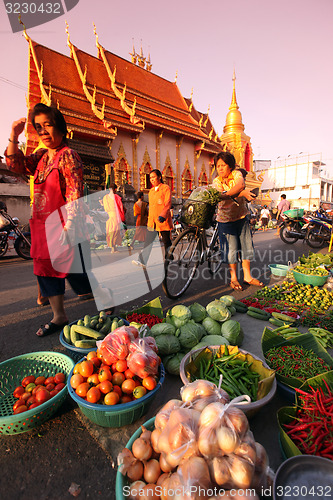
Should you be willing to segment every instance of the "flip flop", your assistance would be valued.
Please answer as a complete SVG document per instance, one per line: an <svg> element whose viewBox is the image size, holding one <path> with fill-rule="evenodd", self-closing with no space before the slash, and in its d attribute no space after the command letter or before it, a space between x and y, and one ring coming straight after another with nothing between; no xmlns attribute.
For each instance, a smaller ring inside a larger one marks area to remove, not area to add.
<svg viewBox="0 0 333 500"><path fill-rule="evenodd" d="M65 322L59 325L54 323L50 322L43 326L42 324L41 327L38 331L41 329L42 330L42 334L40 335L39 336L37 332L36 335L39 337L44 337L50 335L59 331L63 329L64 326L68 324L68 321Z"/></svg>
<svg viewBox="0 0 333 500"><path fill-rule="evenodd" d="M242 291L243 289L241 285L236 281L230 281L230 287L236 291Z"/></svg>
<svg viewBox="0 0 333 500"><path fill-rule="evenodd" d="M253 278L249 281L245 281L244 279L244 284L262 287L263 286L265 285L260 281L254 278Z"/></svg>
<svg viewBox="0 0 333 500"><path fill-rule="evenodd" d="M46 301L42 302L41 303L37 302L37 306L42 307L46 306L50 304L48 298Z"/></svg>

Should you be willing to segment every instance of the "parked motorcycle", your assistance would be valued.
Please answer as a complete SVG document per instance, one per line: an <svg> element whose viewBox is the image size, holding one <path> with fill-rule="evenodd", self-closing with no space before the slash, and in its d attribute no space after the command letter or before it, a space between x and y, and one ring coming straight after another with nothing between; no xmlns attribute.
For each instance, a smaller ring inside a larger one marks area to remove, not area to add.
<svg viewBox="0 0 333 500"><path fill-rule="evenodd" d="M314 215L310 216L308 223L305 228L306 234L305 239L308 245L313 248L321 248L330 241L332 229L332 218L329 217L324 210L320 209Z"/></svg>
<svg viewBox="0 0 333 500"><path fill-rule="evenodd" d="M284 243L290 244L294 244L296 242L300 239L305 239L306 233L307 230L305 226L308 221L307 217L303 216L292 217L285 213L283 213L282 216L284 220L279 224L280 230L279 234L281 239Z"/></svg>
<svg viewBox="0 0 333 500"><path fill-rule="evenodd" d="M19 227L19 220L16 216L12 218L5 210L6 209L0 208L0 257L3 257L9 249L9 243L12 238L14 239L14 248L17 254L22 258L27 260L31 258L30 254L31 242L31 237L30 232L22 232Z"/></svg>
<svg viewBox="0 0 333 500"><path fill-rule="evenodd" d="M179 209L178 213L173 215L172 220L173 223L172 236L173 239L177 237L185 228L185 226L183 222L181 220L181 209Z"/></svg>

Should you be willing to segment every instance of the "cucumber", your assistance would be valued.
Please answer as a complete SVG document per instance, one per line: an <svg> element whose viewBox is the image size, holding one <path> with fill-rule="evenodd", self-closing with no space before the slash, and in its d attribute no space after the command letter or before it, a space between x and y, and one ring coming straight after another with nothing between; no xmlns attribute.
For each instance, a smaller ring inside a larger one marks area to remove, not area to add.
<svg viewBox="0 0 333 500"><path fill-rule="evenodd" d="M70 333L71 327L69 325L65 325L63 329L63 334L65 341L69 344L71 344L71 337Z"/></svg>
<svg viewBox="0 0 333 500"><path fill-rule="evenodd" d="M117 327L118 329L118 321L116 317L115 319L113 319L111 326L111 332L113 332Z"/></svg>
<svg viewBox="0 0 333 500"><path fill-rule="evenodd" d="M233 304L234 308L235 306L236 311L242 313L246 313L246 312L248 309L248 307L244 304L241 306L237 304Z"/></svg>
<svg viewBox="0 0 333 500"><path fill-rule="evenodd" d="M96 341L91 339L88 339L84 340L77 340L75 343L75 347L82 348L96 348Z"/></svg>
<svg viewBox="0 0 333 500"><path fill-rule="evenodd" d="M84 326L84 321L81 319L80 318L77 322L77 325L82 326Z"/></svg>
<svg viewBox="0 0 333 500"><path fill-rule="evenodd" d="M124 323L123 319L119 319L121 320L118 320L118 327L120 327L124 325Z"/></svg>
<svg viewBox="0 0 333 500"><path fill-rule="evenodd" d="M281 320L277 319L273 317L271 317L270 319L269 317L269 322L276 326L283 326L285 323Z"/></svg>
<svg viewBox="0 0 333 500"><path fill-rule="evenodd" d="M258 314L258 313L248 309L246 313L248 315L254 318L266 321L270 318L267 316L265 316L261 314Z"/></svg>
<svg viewBox="0 0 333 500"><path fill-rule="evenodd" d="M111 327L112 321L110 317L107 317L102 327L99 331L100 333L105 335L109 333Z"/></svg>
<svg viewBox="0 0 333 500"><path fill-rule="evenodd" d="M247 309L247 306L242 302L238 300L234 299L233 303L231 304L236 307L237 306L242 307L246 307Z"/></svg>
<svg viewBox="0 0 333 500"><path fill-rule="evenodd" d="M267 312L263 310L250 306L248 307L248 311L250 311L262 316L263 317L266 319L270 318L271 317L270 313Z"/></svg>
<svg viewBox="0 0 333 500"><path fill-rule="evenodd" d="M90 315L85 315L83 320L84 324L84 326L89 326L91 319Z"/></svg>
<svg viewBox="0 0 333 500"><path fill-rule="evenodd" d="M77 325L72 325L70 329L70 334L71 342L74 346L76 341L80 340L80 335L76 331L75 327L77 327Z"/></svg>
<svg viewBox="0 0 333 500"><path fill-rule="evenodd" d="M274 312L272 312L272 316L277 319L279 319L285 322L294 323L297 321L296 318L294 318L290 316L286 315L282 313Z"/></svg>
<svg viewBox="0 0 333 500"><path fill-rule="evenodd" d="M104 323L104 322L107 318L106 312L105 311L101 311L99 315L99 322Z"/></svg>
<svg viewBox="0 0 333 500"><path fill-rule="evenodd" d="M98 323L98 319L93 319L91 320L89 325L85 325L90 327L89 328L93 329L96 328L96 327Z"/></svg>
<svg viewBox="0 0 333 500"><path fill-rule="evenodd" d="M97 331L87 327L78 325L74 325L70 328L74 330L76 334L84 335L84 336L95 339L95 340L99 340L104 338L104 335ZM77 339L75 340L79 340L81 339Z"/></svg>

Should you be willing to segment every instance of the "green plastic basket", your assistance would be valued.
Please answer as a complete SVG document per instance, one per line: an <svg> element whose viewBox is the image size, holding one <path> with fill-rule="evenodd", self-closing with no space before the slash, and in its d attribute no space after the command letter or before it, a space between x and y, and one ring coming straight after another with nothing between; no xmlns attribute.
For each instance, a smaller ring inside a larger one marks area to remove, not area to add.
<svg viewBox="0 0 333 500"><path fill-rule="evenodd" d="M28 431L43 423L52 416L65 400L67 393L67 387L65 387L56 395L49 400L37 407L20 414L14 415L12 407L17 399L13 396L13 392L16 387L20 385L23 378L28 375L53 376L59 372L63 372L68 376L74 366L74 361L62 353L46 352L41 351L27 354L15 357L0 363L0 434L16 434Z"/></svg>
<svg viewBox="0 0 333 500"><path fill-rule="evenodd" d="M118 469L116 477L116 500L124 500L128 497L128 493L124 492L124 487L130 484L128 480ZM126 449L127 448L131 450L133 444L136 439L140 437L142 430L141 425L135 432L130 439L126 445ZM155 427L155 416L149 420L142 425L147 429L153 431Z"/></svg>
<svg viewBox="0 0 333 500"><path fill-rule="evenodd" d="M329 273L327 276L323 276L307 275L294 270L293 275L296 281L301 284L307 284L315 286L323 286L326 282L329 276Z"/></svg>
<svg viewBox="0 0 333 500"><path fill-rule="evenodd" d="M90 403L77 395L70 384L71 372L67 380L67 386L69 394L78 405L83 414L91 421L99 426L116 428L131 424L146 414L157 394L157 391L161 388L165 378L165 371L162 363L159 368L159 373L160 377L157 386L151 391L150 391L144 396L134 401L126 403L107 406L108 405Z"/></svg>
<svg viewBox="0 0 333 500"><path fill-rule="evenodd" d="M298 217L302 217L304 214L304 209L300 208L293 208L295 209L290 209L282 213L292 218Z"/></svg>
<svg viewBox="0 0 333 500"><path fill-rule="evenodd" d="M276 264L270 264L269 267L271 271L272 274L276 276L286 276L287 273L289 269L288 265Z"/></svg>

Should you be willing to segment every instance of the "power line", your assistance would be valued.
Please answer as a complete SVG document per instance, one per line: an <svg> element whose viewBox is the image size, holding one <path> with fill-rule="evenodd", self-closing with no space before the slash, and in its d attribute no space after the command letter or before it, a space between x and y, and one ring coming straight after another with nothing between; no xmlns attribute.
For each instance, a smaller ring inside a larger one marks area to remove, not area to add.
<svg viewBox="0 0 333 500"><path fill-rule="evenodd" d="M1 81L17 88L22 90L27 91L28 89L28 88L14 82L5 78L0 76L0 81Z"/></svg>

